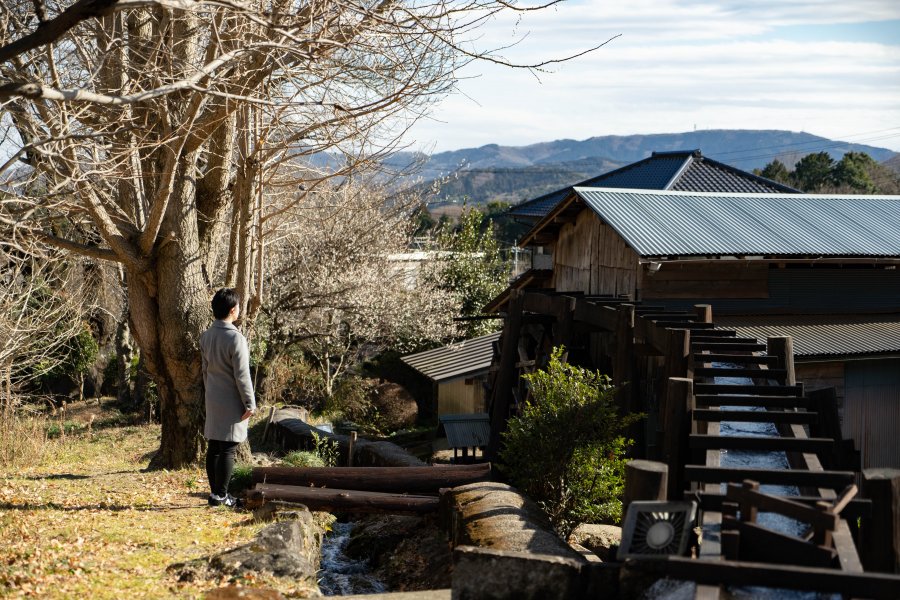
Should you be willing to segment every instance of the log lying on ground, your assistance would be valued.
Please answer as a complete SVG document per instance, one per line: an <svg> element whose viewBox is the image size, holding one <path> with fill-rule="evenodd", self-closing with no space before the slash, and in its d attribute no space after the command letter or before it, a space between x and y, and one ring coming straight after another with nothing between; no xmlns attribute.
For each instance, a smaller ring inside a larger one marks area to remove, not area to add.
<svg viewBox="0 0 900 600"><path fill-rule="evenodd" d="M301 486L310 486L392 493L436 493L442 488L448 488L490 480L491 463L483 464L425 467L343 467L329 468L257 467L252 470L252 484L262 483Z"/></svg>
<svg viewBox="0 0 900 600"><path fill-rule="evenodd" d="M257 484L254 489L248 492L247 506L251 508L257 507L272 499L303 504L313 511L326 511L331 512L340 511L370 513L383 512L411 512L420 513L437 511L440 499L433 496L382 493L350 490L266 484Z"/></svg>

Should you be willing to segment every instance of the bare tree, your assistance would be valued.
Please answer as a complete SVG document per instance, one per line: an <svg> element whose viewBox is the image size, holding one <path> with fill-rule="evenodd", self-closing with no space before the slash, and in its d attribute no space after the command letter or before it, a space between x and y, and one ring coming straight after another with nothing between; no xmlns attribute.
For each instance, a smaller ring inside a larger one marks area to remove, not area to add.
<svg viewBox="0 0 900 600"><path fill-rule="evenodd" d="M5 241L0 244L0 396L2 400L0 411L7 415L15 408L21 385L57 367L62 347L77 334L82 325L81 317L85 307L81 280L74 265L60 257L58 252L47 253L22 241L13 239L5 227Z"/></svg>
<svg viewBox="0 0 900 600"><path fill-rule="evenodd" d="M368 181L364 183L345 182L335 189L322 189L278 215L277 223L268 239L266 266L269 286L262 310L266 314L268 353L274 356L292 346L299 346L312 361L323 379L326 396L331 396L335 381L355 364L355 358L361 350L408 349L451 337L455 330L452 318L458 309L454 297L421 277L408 252L414 228L414 214L422 202L416 195L388 194L383 185Z"/></svg>
<svg viewBox="0 0 900 600"><path fill-rule="evenodd" d="M29 205L16 216L16 222L55 247L86 256L120 262L126 275L131 331L159 391L162 444L154 464L173 468L195 461L202 447L202 386L197 338L208 323L210 290L224 283L243 291L247 324L252 323L262 300L267 186L290 164L305 158L321 171L306 170L305 190L315 190L331 178L345 176L394 148L400 132L452 86L455 68L478 57L500 60L474 51L470 41L479 25L502 10L518 10L502 0L80 0L67 8L40 0L7 0L0 8L0 98L6 145L15 148L0 170L0 179L14 172L19 179L5 182ZM23 169L46 193L28 198L28 186L18 183Z"/></svg>

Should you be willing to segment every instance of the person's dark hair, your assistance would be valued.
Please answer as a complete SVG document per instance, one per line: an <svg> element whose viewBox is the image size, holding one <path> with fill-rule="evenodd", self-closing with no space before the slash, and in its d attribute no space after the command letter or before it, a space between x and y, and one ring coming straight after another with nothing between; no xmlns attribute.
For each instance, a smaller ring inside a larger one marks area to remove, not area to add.
<svg viewBox="0 0 900 600"><path fill-rule="evenodd" d="M233 288L222 288L216 292L211 302L213 313L216 319L225 319L233 308L239 304L240 300L239 294Z"/></svg>

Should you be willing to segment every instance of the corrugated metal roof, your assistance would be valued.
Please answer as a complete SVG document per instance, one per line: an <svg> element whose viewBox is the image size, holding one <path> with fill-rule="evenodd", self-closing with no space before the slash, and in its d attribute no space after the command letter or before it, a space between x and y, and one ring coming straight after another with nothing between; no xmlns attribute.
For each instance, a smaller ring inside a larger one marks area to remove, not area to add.
<svg viewBox="0 0 900 600"><path fill-rule="evenodd" d="M508 213L514 217L539 218L543 217L568 195L574 187L595 187L633 189L693 191L728 192L796 193L800 191L702 156L698 149L668 152L655 152L649 157L642 160L573 185L521 203L512 207Z"/></svg>
<svg viewBox="0 0 900 600"><path fill-rule="evenodd" d="M615 229L636 252L644 257L705 255L848 256L900 256L900 196L867 196L709 193L610 189L604 188L576 188L579 197L607 223Z"/></svg>
<svg viewBox="0 0 900 600"><path fill-rule="evenodd" d="M846 356L879 354L900 352L900 314L885 315L810 315L788 316L723 316L714 318L718 327L737 330L739 336L753 337L762 340L774 336L792 336L795 356Z"/></svg>
<svg viewBox="0 0 900 600"><path fill-rule="evenodd" d="M446 415L440 417L440 422L447 436L449 448L486 447L490 437L490 419L488 413L474 413L470 414Z"/></svg>
<svg viewBox="0 0 900 600"><path fill-rule="evenodd" d="M492 343L499 339L500 333L498 332L403 357L404 362L433 380L440 381L464 376L487 370L490 366L493 355Z"/></svg>

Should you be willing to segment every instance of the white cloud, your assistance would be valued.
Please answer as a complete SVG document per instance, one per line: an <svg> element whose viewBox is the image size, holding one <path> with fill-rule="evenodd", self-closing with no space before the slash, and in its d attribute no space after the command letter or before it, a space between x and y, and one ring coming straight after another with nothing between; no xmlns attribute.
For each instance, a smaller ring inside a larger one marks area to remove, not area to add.
<svg viewBox="0 0 900 600"><path fill-rule="evenodd" d="M824 41L809 42L772 37L779 27L861 23L900 18L900 2L865 0L852 3L808 1L781 2L638 0L632 2L588 1L562 4L554 10L526 14L515 35L531 32L523 43L501 53L511 60L526 63L579 50L621 31L624 35L602 49L539 76L476 62L462 72L477 77L460 82L461 94L450 96L439 105L433 116L447 125L425 120L413 129L414 137L422 146L435 142L437 151L493 143L513 145L563 138L584 138L596 135L682 131L694 128L757 128L803 130L830 138L900 126L900 46L868 42ZM481 32L480 48L503 46L515 38L510 23L495 22ZM877 140L872 143L900 150L900 128L896 137Z"/></svg>

